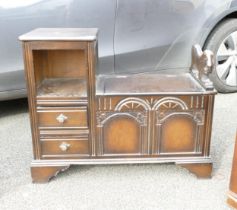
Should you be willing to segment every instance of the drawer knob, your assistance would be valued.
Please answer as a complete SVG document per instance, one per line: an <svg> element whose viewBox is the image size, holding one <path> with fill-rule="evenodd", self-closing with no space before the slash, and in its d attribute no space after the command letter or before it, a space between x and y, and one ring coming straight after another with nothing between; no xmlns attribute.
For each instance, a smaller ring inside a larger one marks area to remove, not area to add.
<svg viewBox="0 0 237 210"><path fill-rule="evenodd" d="M57 116L56 120L60 123L63 123L69 118L63 114L61 114Z"/></svg>
<svg viewBox="0 0 237 210"><path fill-rule="evenodd" d="M67 151L69 148L70 146L71 145L65 142L62 142L59 147L62 151Z"/></svg>

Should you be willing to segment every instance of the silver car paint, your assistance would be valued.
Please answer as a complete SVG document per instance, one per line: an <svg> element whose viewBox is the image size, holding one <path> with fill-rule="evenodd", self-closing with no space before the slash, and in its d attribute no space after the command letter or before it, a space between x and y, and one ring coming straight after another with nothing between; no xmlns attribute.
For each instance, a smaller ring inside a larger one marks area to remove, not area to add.
<svg viewBox="0 0 237 210"><path fill-rule="evenodd" d="M190 53L191 45L195 43L199 43L203 45L208 35L215 25L224 17L228 14L236 10L237 5L236 0L158 0L92 0L17 0L13 1L0 1L0 27L1 31L0 40L0 100L4 100L12 98L22 97L25 92L25 85L23 73L23 65L21 45L17 38L18 36L35 28L40 27L97 27L100 29L99 38L99 66L98 73L110 73L156 71L171 69L187 69L190 65Z"/></svg>
<svg viewBox="0 0 237 210"><path fill-rule="evenodd" d="M191 47L193 44L202 42L200 35L204 34L206 29L205 25L207 20L215 13L221 12L226 10L229 8L231 1L215 0L175 0L152 0L148 1L138 0L119 0L117 13L115 40L115 72L133 72L156 71L171 69L187 69L190 65L191 51Z"/></svg>
<svg viewBox="0 0 237 210"><path fill-rule="evenodd" d="M15 0L13 4L11 0L8 5L7 1L0 1L0 27L1 31L0 40L0 99L5 99L8 94L7 99L12 98L17 98L19 93L14 90L25 89L25 85L23 67L23 61L21 44L18 40L18 36L35 28L42 27L96 27L100 28L99 44L102 46L99 48L100 62L100 67L104 72L114 70L114 64L113 38L114 30L114 23L116 4L116 0L88 0L90 1L82 0L32 0L28 1L22 0ZM18 97L22 97L21 93Z"/></svg>

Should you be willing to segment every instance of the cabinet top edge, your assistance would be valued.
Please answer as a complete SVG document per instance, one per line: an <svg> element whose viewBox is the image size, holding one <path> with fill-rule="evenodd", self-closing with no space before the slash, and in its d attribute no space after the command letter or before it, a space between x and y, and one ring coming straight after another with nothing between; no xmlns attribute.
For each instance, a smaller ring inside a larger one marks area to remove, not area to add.
<svg viewBox="0 0 237 210"><path fill-rule="evenodd" d="M216 90L207 90L196 80L193 77L190 73L171 74L151 73L141 73L137 74L124 74L102 75L97 75L96 80L96 95L110 96L115 95L148 95L146 94L153 95L212 95L216 94Z"/></svg>
<svg viewBox="0 0 237 210"><path fill-rule="evenodd" d="M19 40L22 41L41 41L45 40L46 41L50 40L67 41L93 41L97 39L98 32L98 28L38 28L31 31L20 36L19 35Z"/></svg>

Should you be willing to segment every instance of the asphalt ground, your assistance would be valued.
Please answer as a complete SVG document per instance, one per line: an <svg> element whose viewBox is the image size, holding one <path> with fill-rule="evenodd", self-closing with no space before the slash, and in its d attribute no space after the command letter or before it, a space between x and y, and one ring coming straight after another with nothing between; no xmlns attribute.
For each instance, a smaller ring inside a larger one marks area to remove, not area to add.
<svg viewBox="0 0 237 210"><path fill-rule="evenodd" d="M31 135L27 102L25 99L5 102L0 102L0 210L75 210L79 209L86 210L155 210L226 210L230 209L226 203L226 196L228 189L237 124L237 93L233 94L217 94L215 103L211 150L211 154L214 162L213 179L198 179L186 170L180 167L170 164L115 165L93 166L74 166L59 175L46 184L32 184L30 174L30 164L32 157Z"/></svg>

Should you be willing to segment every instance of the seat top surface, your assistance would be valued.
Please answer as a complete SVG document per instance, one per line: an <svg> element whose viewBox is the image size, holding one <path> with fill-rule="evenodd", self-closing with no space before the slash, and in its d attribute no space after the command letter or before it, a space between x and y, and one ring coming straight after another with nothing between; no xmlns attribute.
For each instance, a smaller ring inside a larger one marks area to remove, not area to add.
<svg viewBox="0 0 237 210"><path fill-rule="evenodd" d="M136 95L159 94L203 94L207 92L197 80L189 73L174 74L146 73L142 73L138 74L134 74L114 75L97 75L97 80L96 95Z"/></svg>

